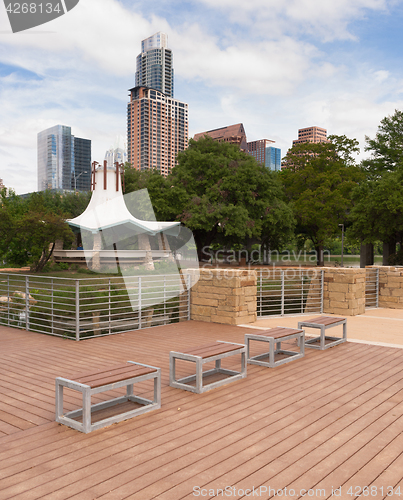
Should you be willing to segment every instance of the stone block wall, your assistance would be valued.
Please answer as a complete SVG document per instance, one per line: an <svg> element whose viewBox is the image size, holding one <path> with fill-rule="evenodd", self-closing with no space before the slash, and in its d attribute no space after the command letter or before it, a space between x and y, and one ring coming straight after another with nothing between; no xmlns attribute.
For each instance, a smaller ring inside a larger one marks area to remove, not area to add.
<svg viewBox="0 0 403 500"><path fill-rule="evenodd" d="M381 266L379 269L379 307L403 309L403 267L385 266Z"/></svg>
<svg viewBox="0 0 403 500"><path fill-rule="evenodd" d="M231 269L200 269L200 280L192 287L190 297L191 319L201 321L236 325L255 322L257 318L257 273L253 270Z"/></svg>
<svg viewBox="0 0 403 500"><path fill-rule="evenodd" d="M365 313L365 269L357 268L324 268L324 292L323 312L345 316L353 316Z"/></svg>

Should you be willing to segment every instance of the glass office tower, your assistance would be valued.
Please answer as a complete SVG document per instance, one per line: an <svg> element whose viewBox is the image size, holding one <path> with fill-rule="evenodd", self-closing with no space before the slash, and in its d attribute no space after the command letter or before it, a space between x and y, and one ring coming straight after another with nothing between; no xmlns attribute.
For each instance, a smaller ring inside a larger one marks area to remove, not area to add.
<svg viewBox="0 0 403 500"><path fill-rule="evenodd" d="M266 139L256 141L248 142L248 154L256 158L256 160L267 168L274 171L281 171L281 149L271 146L275 141L270 140Z"/></svg>
<svg viewBox="0 0 403 500"><path fill-rule="evenodd" d="M91 140L74 137L71 133L71 127L61 125L57 125L38 133L38 192L48 189L90 191L91 178Z"/></svg>

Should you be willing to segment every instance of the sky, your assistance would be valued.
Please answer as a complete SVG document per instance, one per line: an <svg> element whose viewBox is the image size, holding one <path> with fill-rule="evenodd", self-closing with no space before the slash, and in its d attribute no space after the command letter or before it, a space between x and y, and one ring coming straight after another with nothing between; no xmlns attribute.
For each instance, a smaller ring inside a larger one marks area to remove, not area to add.
<svg viewBox="0 0 403 500"><path fill-rule="evenodd" d="M56 124L71 126L72 135L92 140L92 159L100 162L119 134L125 137L128 89L134 87L136 57L140 52L142 40L159 31L168 34L168 46L172 49L175 75L175 98L189 104L189 131L191 138L195 133L243 122L248 140L271 139L284 155L297 137L299 128L314 126L326 128L329 134L345 135L358 140L364 157L365 136L374 137L381 120L403 106L403 0L229 0L81 0L76 7L53 21L19 33L12 33L4 4L0 1L0 176L5 186L21 194L37 190L37 133Z"/></svg>

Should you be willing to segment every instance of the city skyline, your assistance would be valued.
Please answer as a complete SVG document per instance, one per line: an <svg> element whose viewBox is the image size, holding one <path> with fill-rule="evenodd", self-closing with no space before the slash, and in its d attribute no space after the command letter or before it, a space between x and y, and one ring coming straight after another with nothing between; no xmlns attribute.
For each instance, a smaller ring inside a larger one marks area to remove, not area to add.
<svg viewBox="0 0 403 500"><path fill-rule="evenodd" d="M343 0L339 2L252 0L246 3L239 0L196 0L190 3L170 0L151 0L146 3L124 0L88 0L79 3L70 13L43 26L15 34L11 32L4 3L0 3L0 175L5 185L20 194L36 190L36 133L59 123L69 123L77 136L92 139L93 160L101 161L115 135L125 135L128 92L135 84L136 59L141 41L160 31L168 35L170 48L175 56L175 96L189 105L189 136L193 137L196 133L242 122L248 132L248 140L253 141L266 137L273 139L285 155L300 129L314 125L327 129L328 134L344 134L359 141L363 148L365 134L374 137L381 119L403 108L403 71L400 51L402 35L403 6L394 0Z"/></svg>

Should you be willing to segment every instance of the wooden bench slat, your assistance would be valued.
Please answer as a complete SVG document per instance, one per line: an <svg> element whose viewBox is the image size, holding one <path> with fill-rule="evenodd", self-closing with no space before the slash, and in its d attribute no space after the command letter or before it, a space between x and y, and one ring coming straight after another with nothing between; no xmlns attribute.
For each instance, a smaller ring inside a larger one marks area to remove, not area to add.
<svg viewBox="0 0 403 500"><path fill-rule="evenodd" d="M122 368L127 367L128 363L124 363L122 364L109 366L105 369L94 369L91 371L87 370L84 372L77 372L65 378L67 378L72 380L76 380L85 377L98 374L99 372L109 370L107 371L117 370Z"/></svg>
<svg viewBox="0 0 403 500"><path fill-rule="evenodd" d="M330 325L330 324L339 322L345 320L345 318L339 317L334 317L321 316L307 320L301 321L304 323L313 323L326 325Z"/></svg>
<svg viewBox="0 0 403 500"><path fill-rule="evenodd" d="M208 357L217 355L239 349L243 346L240 345L220 342L215 342L217 343L202 345L204 346L199 346L192 349L182 351L183 354L187 354L202 357L203 359Z"/></svg>
<svg viewBox="0 0 403 500"><path fill-rule="evenodd" d="M288 328L282 327L278 327L274 328L257 332L253 332L253 335L258 335L270 337L275 338L280 338L288 336L293 334L302 333L303 330L299 329Z"/></svg>
<svg viewBox="0 0 403 500"><path fill-rule="evenodd" d="M82 384L84 384L94 388L128 379L136 376L140 376L157 371L152 368L134 365L130 363L126 364L113 367L101 370L70 379Z"/></svg>

